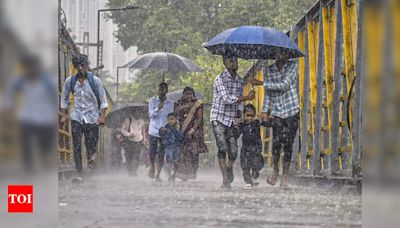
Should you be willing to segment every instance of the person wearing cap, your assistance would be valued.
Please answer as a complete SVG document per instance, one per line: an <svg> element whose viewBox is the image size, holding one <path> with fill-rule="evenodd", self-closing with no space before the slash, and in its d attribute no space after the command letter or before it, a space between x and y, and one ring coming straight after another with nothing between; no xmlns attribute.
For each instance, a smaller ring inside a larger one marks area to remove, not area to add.
<svg viewBox="0 0 400 228"><path fill-rule="evenodd" d="M245 81L237 74L238 66L237 57L232 53L228 53L223 56L223 62L226 69L221 74L217 76L213 83L213 97L210 118L218 150L217 156L219 161L219 164L223 179L223 183L222 188L229 188L234 179L233 164L237 157L238 153L237 139L234 134L235 128L235 120L241 116L240 111L243 107L243 102L253 100L255 96L254 90L250 91L247 95L243 95Z"/></svg>
<svg viewBox="0 0 400 228"><path fill-rule="evenodd" d="M174 102L170 100L166 96L168 92L168 84L164 82L159 84L158 96L151 97L149 104L149 117L150 121L148 135L149 133L150 153L150 160L151 166L148 174L151 179L155 179L156 182L161 182L160 175L164 161L164 150L163 146L159 132L162 127L166 125L168 116L169 114L174 112ZM156 156L158 159L157 170L155 164Z"/></svg>
<svg viewBox="0 0 400 228"><path fill-rule="evenodd" d="M67 78L64 84L60 102L61 116L60 122L63 124L67 121L67 111L69 103L69 97L72 92L74 99L73 109L70 115L72 129L73 155L76 168L79 174L82 174L82 161L81 150L82 134L85 138L85 144L87 151L88 167L94 170L96 149L99 136L99 125L104 124L106 109L108 108L108 104L104 87L100 79L87 69L89 69L87 56L80 54L72 59L73 64L78 72L75 74Z"/></svg>

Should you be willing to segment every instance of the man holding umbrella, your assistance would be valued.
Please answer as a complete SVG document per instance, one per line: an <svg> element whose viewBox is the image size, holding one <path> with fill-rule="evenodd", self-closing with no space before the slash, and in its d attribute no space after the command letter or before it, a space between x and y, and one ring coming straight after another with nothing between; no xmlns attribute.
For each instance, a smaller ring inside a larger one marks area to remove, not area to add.
<svg viewBox="0 0 400 228"><path fill-rule="evenodd" d="M254 99L255 95L254 91L249 92L249 94L243 97L243 92L245 81L237 75L238 65L236 54L230 53L226 53L223 57L223 62L226 68L215 80L213 84L213 99L211 113L211 118L212 126L218 149L218 154L219 164L223 178L223 188L229 188L234 179L233 168L233 164L237 157L238 152L237 139L233 134L235 127L235 119L240 117L240 107L244 101L250 100Z"/></svg>
<svg viewBox="0 0 400 228"><path fill-rule="evenodd" d="M292 151L292 146L298 126L299 118L299 104L297 92L297 64L289 59L301 57L305 56L293 40L286 34L272 28L268 28L260 26L241 26L236 28L232 28L224 31L219 34L206 43L204 47L214 54L223 54L228 50L234 50L238 57L246 59L276 59L277 63L269 67L264 71L265 83L253 79L249 81L254 85L264 85L266 93L262 117L263 121L267 119L267 111L270 104L272 104L272 112L273 120L269 121L273 127L274 135L273 149L274 159L274 172L268 179L268 183L274 185L278 176L279 166L279 153L283 143L285 154L281 187L286 189L287 185L287 179L290 163Z"/></svg>
<svg viewBox="0 0 400 228"><path fill-rule="evenodd" d="M272 117L268 121L269 125L273 128L274 137L273 138L273 173L267 178L267 183L271 185L275 185L279 174L279 161L281 148L283 147L284 151L283 168L280 187L283 188L288 188L288 177L293 149L293 144L299 125L299 101L297 93L297 63L293 61L289 60L290 56L284 52L277 55L277 59L275 63L265 68L264 75L264 83L261 83L253 81L254 84L263 85L266 92L264 99L263 110L261 117L262 120L268 120L268 112L270 112Z"/></svg>
<svg viewBox="0 0 400 228"><path fill-rule="evenodd" d="M160 128L164 127L167 121L167 116L174 111L174 102L168 99L166 95L168 92L168 86L164 81L164 74L163 77L163 81L159 86L159 96L152 97L149 103L149 111L150 123L149 128L150 154L151 168L148 176L158 182L162 181L159 176L163 165L164 155L164 150L163 150L159 133ZM172 53L164 52L155 52L153 53L148 53L140 56L127 63L124 67L135 69L158 70L166 72L199 72L203 70L200 67L190 60L184 57ZM155 170L155 160L157 154L158 162L157 170Z"/></svg>
<svg viewBox="0 0 400 228"><path fill-rule="evenodd" d="M149 102L149 113L150 123L149 127L150 155L150 159L151 165L149 173L149 177L157 182L161 182L160 175L162 168L164 160L164 150L162 146L161 139L159 134L159 130L166 124L168 115L174 111L174 102L168 99L166 95L168 92L168 84L164 82L159 84L159 95L151 98ZM157 156L158 162L157 169L155 169L155 160Z"/></svg>

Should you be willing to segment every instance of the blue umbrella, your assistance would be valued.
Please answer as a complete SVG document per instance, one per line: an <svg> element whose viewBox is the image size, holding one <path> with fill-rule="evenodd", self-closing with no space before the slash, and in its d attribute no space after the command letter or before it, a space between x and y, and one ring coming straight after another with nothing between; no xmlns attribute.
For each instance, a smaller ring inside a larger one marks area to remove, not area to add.
<svg viewBox="0 0 400 228"><path fill-rule="evenodd" d="M275 29L258 26L241 26L236 28L232 28L220 33L206 43L204 47L214 54L223 55L227 53L234 53L237 57L245 59L276 59L278 53L287 53L290 58L295 58L305 56L293 40L289 38L286 34Z"/></svg>

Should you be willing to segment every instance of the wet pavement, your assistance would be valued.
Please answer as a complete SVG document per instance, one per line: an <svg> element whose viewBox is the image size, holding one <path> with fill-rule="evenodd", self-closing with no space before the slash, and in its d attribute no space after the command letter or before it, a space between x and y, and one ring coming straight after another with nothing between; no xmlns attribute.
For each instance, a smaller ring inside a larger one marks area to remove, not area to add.
<svg viewBox="0 0 400 228"><path fill-rule="evenodd" d="M265 183L265 175L261 177L260 186L252 189L244 189L244 184L240 170L235 172L236 177L231 190L220 190L221 179L218 171L200 172L197 181L182 182L178 181L173 185L167 184L165 174L161 185L155 183L146 177L145 170L141 169L138 177L129 177L126 173L100 174L87 177L83 183L78 184L72 183L70 179L59 180L59 227L176 227L287 227L361 227L361 196L353 192L351 187L335 188L334 190L311 184L306 185L292 184L292 188L288 190L279 190L279 181L275 187L269 186Z"/></svg>

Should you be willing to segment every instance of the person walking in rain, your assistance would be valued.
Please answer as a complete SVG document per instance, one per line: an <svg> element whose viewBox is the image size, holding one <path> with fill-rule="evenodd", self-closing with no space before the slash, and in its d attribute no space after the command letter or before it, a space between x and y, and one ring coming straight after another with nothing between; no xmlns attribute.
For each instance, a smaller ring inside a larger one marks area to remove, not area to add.
<svg viewBox="0 0 400 228"><path fill-rule="evenodd" d="M278 55L275 63L265 68L264 73L264 82L254 83L260 85L264 85L265 93L263 108L263 113L260 115L262 120L268 120L268 126L273 127L273 172L267 179L267 183L271 185L275 185L279 174L279 160L282 146L284 150L284 155L280 188L288 188L288 178L293 149L293 144L299 125L299 102L297 90L297 78L298 68L296 62L289 60L288 55L283 53ZM268 113L270 112L271 118L268 119Z"/></svg>
<svg viewBox="0 0 400 228"><path fill-rule="evenodd" d="M138 111L134 111L132 115L126 118L121 128L121 133L124 138L123 146L125 150L126 162L127 169L129 174L133 176L137 176L137 170L139 166L139 162L140 154L143 149L144 145L148 145L147 144L145 136L144 121L139 115Z"/></svg>
<svg viewBox="0 0 400 228"><path fill-rule="evenodd" d="M159 133L159 130L167 123L167 119L168 115L174 111L174 102L168 99L166 95L168 92L168 84L164 82L159 84L159 95L151 98L149 102L149 115L150 121L149 128L150 152L150 161L151 165L149 173L149 177L157 182L161 182L160 175L162 168L164 160L164 150ZM157 170L155 164L156 156L158 159Z"/></svg>
<svg viewBox="0 0 400 228"><path fill-rule="evenodd" d="M185 181L196 178L199 165L199 160L200 154L207 152L207 147L204 140L203 117L203 102L196 98L195 91L190 87L186 87L183 92L183 96L175 104L175 112L178 117L179 123L184 137L181 150L177 174L177 177Z"/></svg>
<svg viewBox="0 0 400 228"><path fill-rule="evenodd" d="M260 125L262 125L259 120L255 119L256 114L256 110L255 106L251 104L247 104L244 109L244 122L238 124L236 134L237 139L242 135L242 146L240 154L240 163L243 173L244 180L246 184L244 188L250 188L255 186L259 184L258 178L259 176L259 172L264 166L264 161L262 155L262 145L260 131Z"/></svg>
<svg viewBox="0 0 400 228"><path fill-rule="evenodd" d="M57 115L57 82L54 77L43 70L43 66L39 57L31 53L26 53L21 57L20 62L23 70L23 74L15 79L8 82L0 108L0 116L4 122L3 129L8 129L7 125L14 116L18 122L19 129L22 160L25 171L30 172L35 171L35 156L38 152L42 167L52 167L57 158L54 156L56 135L57 135L58 120Z"/></svg>
<svg viewBox="0 0 400 228"><path fill-rule="evenodd" d="M177 167L180 155L181 143L183 138L183 134L180 129L176 113L170 113L168 116L168 121L166 125L160 129L160 135L162 139L162 143L164 147L165 152L168 171L168 179L169 183L175 182Z"/></svg>
<svg viewBox="0 0 400 228"><path fill-rule="evenodd" d="M81 143L82 139L82 135L84 135L87 152L88 166L90 169L94 169L95 165L95 157L97 144L99 136L99 125L104 124L106 110L108 107L105 90L100 79L87 69L89 69L87 56L81 54L72 58L72 62L78 73L67 78L63 87L60 104L61 112L61 123L64 124L67 120L67 111L69 103L69 97L72 92L74 99L74 105L70 116L72 129L73 153L74 160L77 171L81 175L83 170L82 167Z"/></svg>
<svg viewBox="0 0 400 228"><path fill-rule="evenodd" d="M254 91L249 92L249 94L243 97L244 81L237 73L238 67L237 57L232 53L226 53L223 57L223 62L226 69L219 75L215 78L213 85L213 98L210 118L218 150L217 156L219 160L219 164L223 180L222 188L230 188L234 178L233 168L233 164L237 157L238 152L237 139L234 134L235 124L235 119L241 116L240 107L243 101L251 100L254 99L255 95Z"/></svg>

